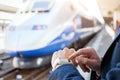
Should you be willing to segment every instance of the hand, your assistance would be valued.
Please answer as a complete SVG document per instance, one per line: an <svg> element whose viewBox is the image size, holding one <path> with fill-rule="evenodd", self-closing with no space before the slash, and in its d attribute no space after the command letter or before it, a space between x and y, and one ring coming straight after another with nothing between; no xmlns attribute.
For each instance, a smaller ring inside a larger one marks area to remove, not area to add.
<svg viewBox="0 0 120 80"><path fill-rule="evenodd" d="M101 61L95 50L92 48L82 48L84 49L79 49L76 53L71 55L69 58L70 60L75 61L76 59L77 64L81 67L84 72L89 72L91 68L94 72L95 70L99 75L100 69Z"/></svg>
<svg viewBox="0 0 120 80"><path fill-rule="evenodd" d="M55 66L53 65L55 60L58 58L67 59L71 56L69 55L71 55L76 51L73 49L64 48L63 50L60 50L53 53L51 64L54 70L54 67L55 69L57 65Z"/></svg>

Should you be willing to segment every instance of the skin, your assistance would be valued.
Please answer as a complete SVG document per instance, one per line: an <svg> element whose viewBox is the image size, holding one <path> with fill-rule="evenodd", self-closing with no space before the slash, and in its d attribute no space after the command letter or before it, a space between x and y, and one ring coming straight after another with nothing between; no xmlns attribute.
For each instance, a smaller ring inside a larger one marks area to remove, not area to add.
<svg viewBox="0 0 120 80"><path fill-rule="evenodd" d="M91 68L93 71L96 71L98 75L100 73L100 69L101 61L95 50L93 48L87 47L89 48L84 48L80 49L69 57L69 59L73 61L76 60L77 63L82 69L84 72L89 72ZM73 62L73 64L76 64L76 63Z"/></svg>
<svg viewBox="0 0 120 80"><path fill-rule="evenodd" d="M54 61L59 57L64 59L68 59L70 56L71 55L76 52L75 51L74 49L63 48L65 49L61 50L60 50L53 53L51 64L54 69L57 65L55 66L53 66ZM74 60L73 59L73 61L74 61Z"/></svg>
<svg viewBox="0 0 120 80"><path fill-rule="evenodd" d="M99 57L94 49L89 47L90 48L84 48L80 49L77 51L76 51L73 49L63 48L65 49L57 51L53 54L51 63L53 68L56 68L56 66L53 66L54 61L59 57L64 59L68 59L68 60L72 61L73 65L77 66L77 65L81 67L81 69L85 72L90 72L90 69L92 69L92 70L97 72L98 75L100 73L100 69L101 61Z"/></svg>

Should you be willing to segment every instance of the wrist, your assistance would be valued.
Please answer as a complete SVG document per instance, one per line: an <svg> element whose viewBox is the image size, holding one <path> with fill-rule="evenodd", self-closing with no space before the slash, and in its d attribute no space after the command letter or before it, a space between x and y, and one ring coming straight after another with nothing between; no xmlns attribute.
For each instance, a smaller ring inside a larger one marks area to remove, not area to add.
<svg viewBox="0 0 120 80"><path fill-rule="evenodd" d="M73 64L67 59L60 58L58 57L54 62L52 66L53 69L51 70L53 71L60 66L66 64Z"/></svg>

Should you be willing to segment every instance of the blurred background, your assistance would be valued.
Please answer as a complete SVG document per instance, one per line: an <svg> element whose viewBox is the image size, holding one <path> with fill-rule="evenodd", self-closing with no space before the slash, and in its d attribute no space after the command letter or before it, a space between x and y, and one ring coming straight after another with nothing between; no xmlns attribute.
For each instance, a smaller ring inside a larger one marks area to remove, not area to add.
<svg viewBox="0 0 120 80"><path fill-rule="evenodd" d="M28 1L26 0L19 0L15 1L11 0L1 0L0 3L0 15L1 23L6 23L4 22L9 23L11 22L9 21L11 21L13 17L16 12L17 11L24 6L22 5L24 4ZM118 0L108 0L110 1L106 0L97 0L98 5L97 3L98 7L99 5L100 12L102 16L105 20L107 23L113 23L114 22L113 19L115 18L115 14L116 16L118 12L119 14L120 8L119 10L120 5L120 1ZM82 2L87 4L84 5L88 6L88 2L90 4L89 2L94 2L92 1L87 1L85 2L81 1L82 4ZM95 8L94 6L93 8Z"/></svg>
<svg viewBox="0 0 120 80"><path fill-rule="evenodd" d="M81 48L90 46L91 47L95 48L97 52L98 52L100 57L103 57L105 52L111 43L120 25L120 0L0 0L0 80L47 80L49 76L51 71L51 67L50 63L52 54L56 51L65 48L63 47L73 48L77 50ZM78 68L79 71L82 72L86 80L90 77L90 73L85 73L83 72Z"/></svg>

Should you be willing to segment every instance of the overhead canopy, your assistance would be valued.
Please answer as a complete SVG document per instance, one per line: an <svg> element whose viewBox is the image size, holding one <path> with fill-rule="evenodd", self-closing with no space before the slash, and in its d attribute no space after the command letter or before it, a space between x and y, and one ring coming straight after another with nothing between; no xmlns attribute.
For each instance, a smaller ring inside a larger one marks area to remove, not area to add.
<svg viewBox="0 0 120 80"><path fill-rule="evenodd" d="M22 5L23 1L21 0L1 0L0 3L0 11L8 12L11 13L15 13L20 6Z"/></svg>
<svg viewBox="0 0 120 80"><path fill-rule="evenodd" d="M120 11L120 0L97 0L99 4L99 6L101 10L103 16L106 17L113 17L113 12L116 11Z"/></svg>
<svg viewBox="0 0 120 80"><path fill-rule="evenodd" d="M97 1L98 0L74 0L76 1L72 0L70 1L74 1L73 2L77 7L75 8L78 8L82 15L88 17L86 16L90 17L95 18L100 22L103 24L104 24L104 20L99 7ZM93 2L92 3L92 4L89 3Z"/></svg>
<svg viewBox="0 0 120 80"><path fill-rule="evenodd" d="M112 17L113 16L113 12L116 11L120 11L120 0L97 0L98 4L99 8L100 6L101 14L103 17L107 17L105 16L109 17ZM0 11L12 13L15 13L21 6L22 8L23 3L27 1L30 1L28 0L1 0L0 3ZM92 14L95 13L95 10L90 7L95 6L93 4L95 3L93 1L95 0L81 0L79 1L83 4L86 3L87 5L85 6L90 6L87 8L91 8L92 12L93 10ZM99 17L99 19L102 23L104 21ZM99 10L98 13L100 13ZM30 0L32 1L34 0ZM74 1L76 0L72 0ZM91 3L92 1L92 5Z"/></svg>

